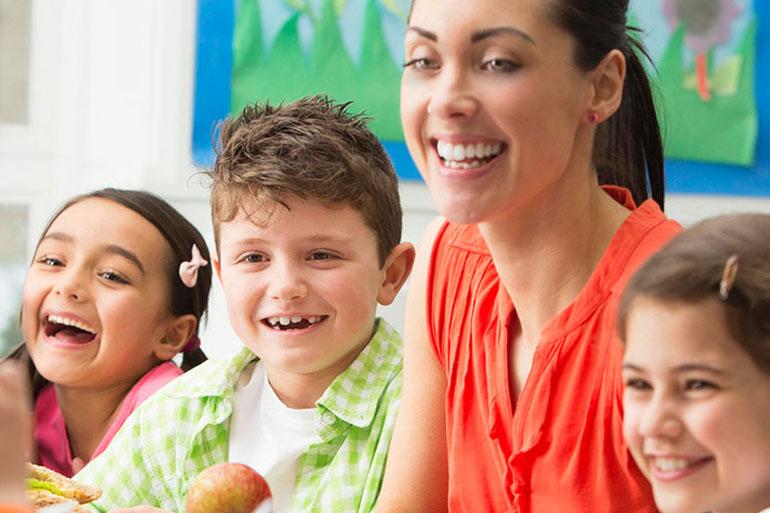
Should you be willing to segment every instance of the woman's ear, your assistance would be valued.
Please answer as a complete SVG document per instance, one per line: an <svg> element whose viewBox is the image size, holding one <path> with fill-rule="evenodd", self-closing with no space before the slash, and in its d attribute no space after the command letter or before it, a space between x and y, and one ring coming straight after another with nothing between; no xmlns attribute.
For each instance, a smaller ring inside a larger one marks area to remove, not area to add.
<svg viewBox="0 0 770 513"><path fill-rule="evenodd" d="M624 84L626 73L626 58L619 49L613 49L603 58L590 74L592 85L591 89L592 93L589 103L589 111L585 117L592 124L600 123L612 116L618 109L622 101Z"/></svg>
<svg viewBox="0 0 770 513"><path fill-rule="evenodd" d="M197 319L194 315L190 314L179 316L168 321L169 323L163 335L155 346L154 353L157 358L163 361L168 361L181 351L187 343L196 333Z"/></svg>
<svg viewBox="0 0 770 513"><path fill-rule="evenodd" d="M379 304L383 305L387 305L391 304L410 274L415 260L415 249L412 243L404 242L396 246L389 254L381 271L381 282L377 298Z"/></svg>

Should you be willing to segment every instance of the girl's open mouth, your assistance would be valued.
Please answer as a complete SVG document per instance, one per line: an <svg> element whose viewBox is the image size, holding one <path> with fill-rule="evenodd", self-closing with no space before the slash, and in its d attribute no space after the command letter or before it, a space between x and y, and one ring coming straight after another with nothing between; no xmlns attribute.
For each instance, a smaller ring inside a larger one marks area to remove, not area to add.
<svg viewBox="0 0 770 513"><path fill-rule="evenodd" d="M44 332L47 337L54 338L61 342L72 344L85 344L94 340L96 336L96 331L84 324L78 321L57 315L50 315L44 320L43 325Z"/></svg>

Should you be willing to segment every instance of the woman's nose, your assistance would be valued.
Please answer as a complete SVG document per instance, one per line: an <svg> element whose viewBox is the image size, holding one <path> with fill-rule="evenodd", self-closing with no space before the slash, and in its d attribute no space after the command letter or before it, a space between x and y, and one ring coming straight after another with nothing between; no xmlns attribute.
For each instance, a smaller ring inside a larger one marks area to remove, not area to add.
<svg viewBox="0 0 770 513"><path fill-rule="evenodd" d="M478 113L479 103L471 84L471 80L464 71L455 67L448 67L443 70L437 82L434 86L427 109L429 114L440 117L448 118L471 117Z"/></svg>

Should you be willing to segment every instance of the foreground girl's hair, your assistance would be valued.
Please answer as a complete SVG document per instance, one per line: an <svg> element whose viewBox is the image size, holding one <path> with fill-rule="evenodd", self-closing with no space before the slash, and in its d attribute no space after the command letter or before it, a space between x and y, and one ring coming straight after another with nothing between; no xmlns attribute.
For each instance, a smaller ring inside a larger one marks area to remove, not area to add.
<svg viewBox="0 0 770 513"><path fill-rule="evenodd" d="M629 283L622 298L618 319L619 334L623 340L629 312L636 298L642 296L673 303L694 303L710 297L718 298L723 302L729 328L733 337L763 371L770 373L770 214L737 214L718 217L700 222L674 239L640 269Z"/></svg>

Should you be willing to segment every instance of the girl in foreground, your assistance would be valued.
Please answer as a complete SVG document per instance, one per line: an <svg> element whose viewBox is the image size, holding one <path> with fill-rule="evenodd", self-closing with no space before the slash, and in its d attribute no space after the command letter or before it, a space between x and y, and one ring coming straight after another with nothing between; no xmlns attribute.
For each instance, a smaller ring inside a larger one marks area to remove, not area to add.
<svg viewBox="0 0 770 513"><path fill-rule="evenodd" d="M197 229L165 201L147 192L106 189L73 198L55 213L40 240L23 288L22 327L25 343L10 357L28 360L34 401L36 461L68 477L104 450L130 413L146 398L183 371L170 360L180 352L184 352L183 370L205 360L197 336L200 319L206 310L211 279L207 246Z"/></svg>
<svg viewBox="0 0 770 513"><path fill-rule="evenodd" d="M625 342L624 377L625 434L633 457L652 485L656 503L663 513L756 513L770 506L770 337L770 215L746 214L709 219L687 230L656 255L635 275L623 296L618 328Z"/></svg>

